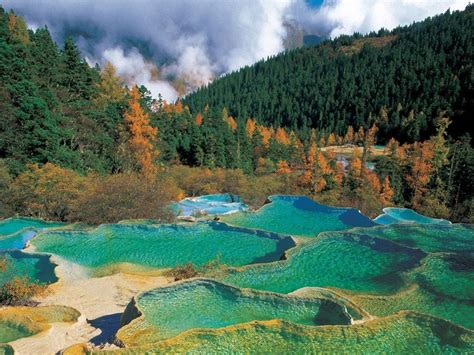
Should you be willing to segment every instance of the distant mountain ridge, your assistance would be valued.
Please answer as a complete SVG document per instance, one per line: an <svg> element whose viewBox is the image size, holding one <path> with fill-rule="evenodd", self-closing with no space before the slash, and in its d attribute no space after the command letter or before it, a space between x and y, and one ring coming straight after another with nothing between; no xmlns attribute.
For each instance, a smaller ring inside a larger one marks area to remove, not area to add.
<svg viewBox="0 0 474 355"><path fill-rule="evenodd" d="M244 119L251 116L261 123L298 129L304 135L312 128L343 135L349 125L369 127L376 120L379 127L379 139L385 140L393 136L402 141L413 141L427 138L434 133L436 120L443 115L448 116L453 122L450 128L450 135L458 136L468 132L472 134L472 124L474 88L473 80L474 46L474 5L469 5L464 11L448 12L409 26L396 28L392 31L383 30L364 36L357 34L324 41L314 47L291 50L224 76L186 96L183 101L194 112L200 112L207 106L216 110L225 107L233 117ZM304 34L300 33L292 37L302 40Z"/></svg>

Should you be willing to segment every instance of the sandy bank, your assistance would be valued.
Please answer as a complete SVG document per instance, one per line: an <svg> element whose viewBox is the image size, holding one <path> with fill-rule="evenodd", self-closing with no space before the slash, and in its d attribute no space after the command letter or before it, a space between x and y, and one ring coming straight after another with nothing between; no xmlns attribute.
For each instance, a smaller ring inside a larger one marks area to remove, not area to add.
<svg viewBox="0 0 474 355"><path fill-rule="evenodd" d="M118 326L121 314L133 296L138 292L157 287L168 283L170 279L160 276L150 276L121 273L98 278L89 278L83 268L60 258L53 256L51 260L59 266L55 270L60 281L48 287L48 294L37 299L43 305L66 305L77 309L82 315L75 324L65 323L54 323L51 328L47 331L31 337L20 339L11 343L16 354L53 354L71 345L81 342L89 342L96 345L106 342L110 336L114 334Z"/></svg>

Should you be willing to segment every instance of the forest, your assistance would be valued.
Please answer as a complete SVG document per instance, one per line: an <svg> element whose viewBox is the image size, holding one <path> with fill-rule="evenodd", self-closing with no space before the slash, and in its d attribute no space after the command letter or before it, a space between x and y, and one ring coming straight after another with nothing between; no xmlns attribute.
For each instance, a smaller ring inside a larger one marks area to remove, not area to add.
<svg viewBox="0 0 474 355"><path fill-rule="evenodd" d="M145 86L128 87L110 63L92 67L83 58L76 43L69 37L60 48L54 41L47 27L29 30L22 16L0 9L0 213L4 216L16 214L66 221L79 221L96 224L130 218L171 219L165 207L171 200L204 193L227 192L239 194L254 207L261 205L268 195L279 193L307 195L322 203L357 207L373 217L385 206L394 205L410 207L427 215L472 223L474 219L474 154L469 130L473 107L473 5L464 11L448 13L391 32L383 31L363 37L357 34L324 42L317 46L289 51L226 76L173 103L153 99ZM348 165L344 166L331 146L361 147L348 158ZM385 144L384 154L375 156L372 149L375 144Z"/></svg>
<svg viewBox="0 0 474 355"><path fill-rule="evenodd" d="M473 103L472 65L474 57L473 29L474 25L473 5L469 5L464 12L446 13L409 26L396 28L392 31L381 29L377 33L345 35L313 47L291 50L224 76L188 95L184 101L192 111L202 111L207 105L210 109L226 107L231 116L239 118L253 117L261 124L298 130L302 138L309 138L311 129L343 135L349 126L367 128L377 121L379 129L377 139L378 143L386 143L392 137L403 143L424 140L433 135L436 129L436 117L442 112L449 116L452 122L448 132L455 138L465 133L467 127L472 136L472 125L468 123L472 117Z"/></svg>

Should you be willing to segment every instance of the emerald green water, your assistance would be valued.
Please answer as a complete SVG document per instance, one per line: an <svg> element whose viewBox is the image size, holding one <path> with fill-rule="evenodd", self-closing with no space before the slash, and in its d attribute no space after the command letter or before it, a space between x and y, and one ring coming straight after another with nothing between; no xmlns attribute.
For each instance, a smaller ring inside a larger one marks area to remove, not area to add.
<svg viewBox="0 0 474 355"><path fill-rule="evenodd" d="M407 280L415 285L394 295L373 297L361 294L356 296L353 301L371 314L378 316L387 316L406 309L422 312L446 319L470 329L474 329L474 309L473 305L474 295L474 258L467 256L448 254L433 254L426 257L418 268L413 269L406 274Z"/></svg>
<svg viewBox="0 0 474 355"><path fill-rule="evenodd" d="M295 245L291 238L275 234L228 226L222 223L210 222L200 222L195 224L177 225L150 225L128 224L103 225L91 231L49 231L39 235L31 241L38 251L58 255L71 261L92 268L96 268L119 263L129 263L152 268L167 268L191 262L197 265L202 265L218 257L221 262L227 265L241 266L246 264L278 260L287 249Z"/></svg>
<svg viewBox="0 0 474 355"><path fill-rule="evenodd" d="M56 282L57 278L54 273L55 265L50 260L49 256L33 254L29 254L16 250L1 252L0 257L6 257L7 263L7 270L0 273L0 286L12 279L13 277L17 276L21 277L26 276L32 281L43 283L49 283Z"/></svg>
<svg viewBox="0 0 474 355"><path fill-rule="evenodd" d="M222 217L222 221L234 225L250 228L254 228L279 233L300 236L313 237L324 231L343 230L355 227L369 227L375 225L369 218L363 215L357 210L349 208L340 208L330 207L319 204L304 196L269 196L270 202L255 212L242 212Z"/></svg>
<svg viewBox="0 0 474 355"><path fill-rule="evenodd" d="M151 346L143 348L142 353L185 354L265 354L269 353L278 354L432 354L472 354L474 350L474 333L441 320L424 315L413 313L404 313L385 319L381 319L354 326L316 327L310 328L295 324L284 323L280 325L272 326L239 327L231 331L221 332L195 332L176 341L161 342Z"/></svg>
<svg viewBox="0 0 474 355"><path fill-rule="evenodd" d="M46 229L64 225L64 223L56 222L47 222L42 220L18 217L14 217L0 221L0 251L10 249L20 249L24 247L27 241L31 240L37 233L39 231Z"/></svg>
<svg viewBox="0 0 474 355"><path fill-rule="evenodd" d="M432 218L419 214L413 210L405 208L398 208L391 207L383 209L384 213L373 220L377 223L385 225L391 224L404 223L429 224L434 224L449 225L450 223L448 220Z"/></svg>
<svg viewBox="0 0 474 355"><path fill-rule="evenodd" d="M418 264L425 254L421 251L405 247L387 240L366 235L359 235L348 232L330 232L321 235L306 245L290 253L288 260L268 264L251 266L232 271L223 277L224 282L243 287L286 293L308 286L329 287L341 288L353 291L372 293L387 293L396 291L405 285L401 277L401 272L406 271Z"/></svg>
<svg viewBox="0 0 474 355"><path fill-rule="evenodd" d="M426 252L443 252L470 253L474 254L474 229L462 224L442 225L428 225L399 224L363 229L355 231L354 233L361 234L365 234L390 240L410 247L422 249Z"/></svg>
<svg viewBox="0 0 474 355"><path fill-rule="evenodd" d="M30 336L34 334L30 332L25 328L18 324L14 324L13 322L9 321L4 321L0 320L0 343L5 343L17 340L18 339Z"/></svg>
<svg viewBox="0 0 474 355"><path fill-rule="evenodd" d="M169 338L190 329L199 328L219 328L255 320L283 319L292 322L310 326L328 324L350 324L350 319L341 306L329 300L315 300L264 293L247 292L210 280L201 279L152 290L143 294L138 297L138 304L144 315L146 321L155 327L161 339Z"/></svg>
<svg viewBox="0 0 474 355"><path fill-rule="evenodd" d="M49 222L37 219L21 217L14 217L0 221L0 235L6 235L14 233L26 228L34 228L39 229L50 228L64 225L64 223L58 222Z"/></svg>

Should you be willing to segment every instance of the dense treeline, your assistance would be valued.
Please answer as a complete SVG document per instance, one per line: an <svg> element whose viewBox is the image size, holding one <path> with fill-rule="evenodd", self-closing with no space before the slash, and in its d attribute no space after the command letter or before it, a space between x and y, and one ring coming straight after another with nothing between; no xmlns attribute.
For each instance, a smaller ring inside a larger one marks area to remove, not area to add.
<svg viewBox="0 0 474 355"><path fill-rule="evenodd" d="M253 114L235 117L226 107L205 105L200 110L191 110L185 103L202 94L204 90L184 101L172 103L152 99L145 86L128 88L110 63L92 68L85 62L74 42L68 38L60 49L52 39L47 28L28 30L23 19L12 12L6 14L0 7L0 216L19 214L68 221L82 221L95 224L130 218L147 218L168 220L172 217L164 206L185 195L222 192L239 194L254 207L260 205L268 195L280 193L306 194L324 203L357 207L369 215L376 215L383 206L395 204L414 208L429 215L460 221L473 221L474 171L474 154L469 136L449 137L446 132L468 113L472 113L472 96L462 102L467 111L445 106L446 100L462 101L460 94L432 98L432 112L423 116L430 122L413 143L400 144L394 139L389 140L383 156L374 156L372 146L392 132L395 137L400 128L393 132L387 129L395 117L388 105L376 115L357 116L363 121L349 119L338 127L301 125L280 121L295 129L248 117L259 117ZM356 47L363 38L349 38L356 52L351 56L338 54L338 41L324 44L328 57L322 57L329 69L333 63L353 62L365 52L376 53L378 49L364 47L360 53ZM408 29L397 30L389 37L394 44L404 33L421 31L439 21L449 25L451 16L466 25L466 16L473 13L469 8L465 13L447 14ZM409 127L418 127L420 94L402 102L398 118ZM386 80L372 78L363 66L358 66L362 75L354 79L357 85L385 86ZM332 147L346 145L352 153L345 167ZM462 62L466 57L457 46L449 54L450 62ZM451 70L439 62L432 62L433 72L443 75ZM266 93L254 92L253 103L265 102ZM464 63L464 71L470 72L471 80L468 89L472 94L472 63ZM303 60L294 68L295 78L306 65ZM333 112L342 123L345 108ZM413 107L413 112L403 119L405 107ZM287 107L282 95L275 107ZM281 58L307 53L296 51L285 54ZM448 82L442 77L437 77L443 89ZM368 162L375 162L375 171L368 168ZM306 101L297 101L295 107L307 105ZM386 45L385 36L377 46ZM321 97L332 100L328 92ZM263 68L268 64L260 63L255 66ZM267 72L269 83L273 74ZM473 46L462 49L467 53Z"/></svg>
<svg viewBox="0 0 474 355"><path fill-rule="evenodd" d="M254 117L259 123L300 130L302 137L308 138L311 127L340 135L345 133L349 125L368 128L375 120L379 125L378 141L385 144L392 136L402 142L411 142L429 138L435 132L436 118L442 112L451 119L450 134L456 137L462 135L468 126L472 135L472 123L474 92L473 74L474 52L474 6L470 5L462 12L446 13L410 26L398 28L390 32L383 30L364 37L358 34L327 41L316 47L293 50L245 68L216 80L186 97L185 102L193 111L201 111L207 106L211 109L226 107L231 115L238 118Z"/></svg>

